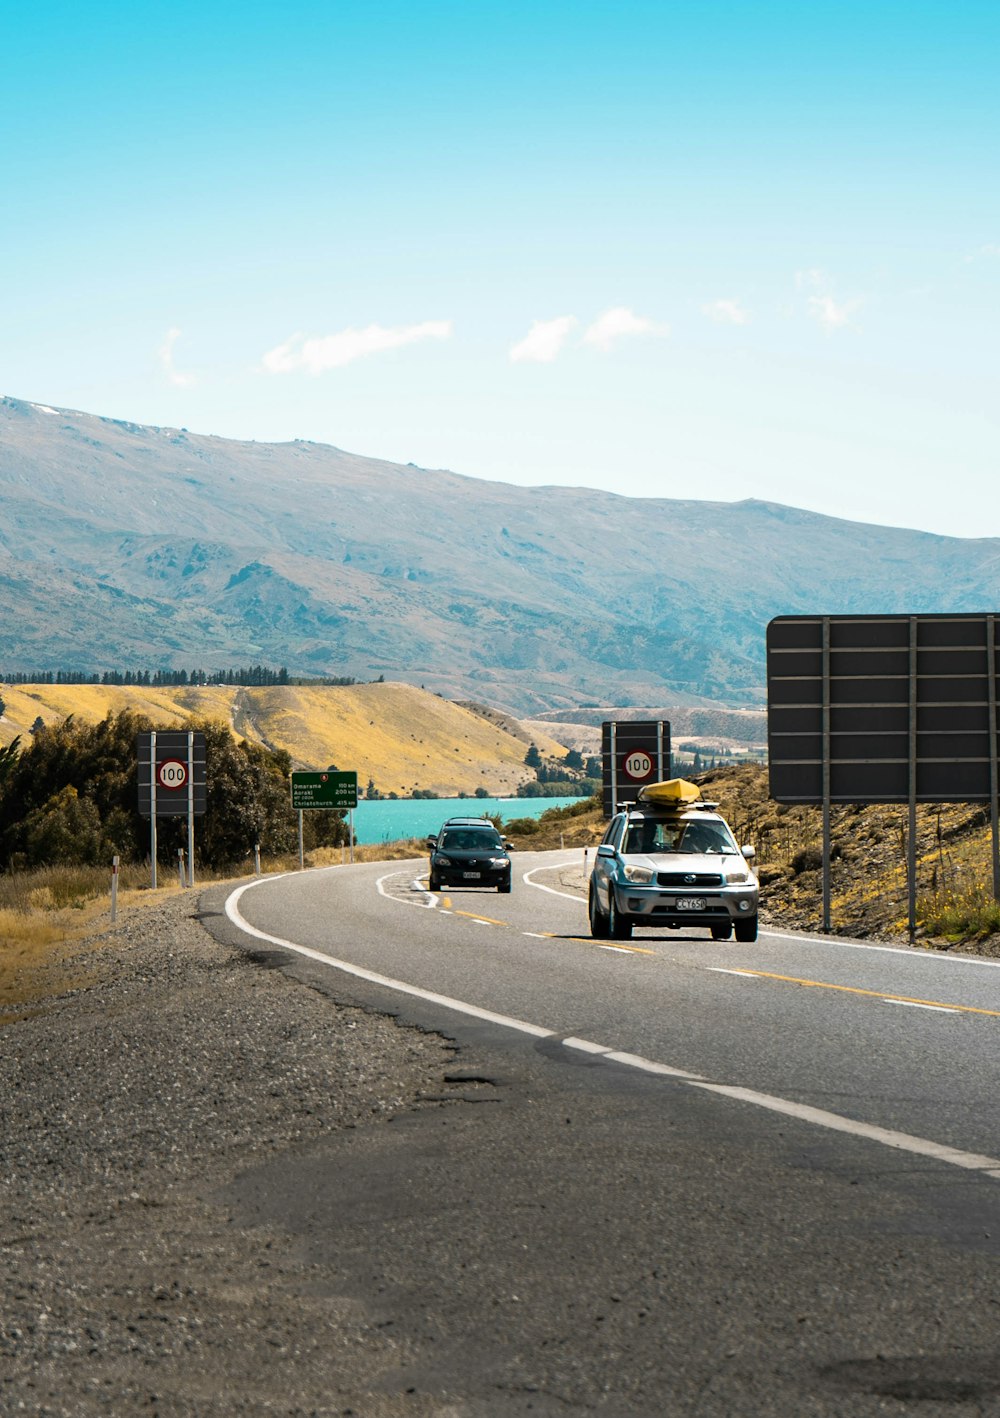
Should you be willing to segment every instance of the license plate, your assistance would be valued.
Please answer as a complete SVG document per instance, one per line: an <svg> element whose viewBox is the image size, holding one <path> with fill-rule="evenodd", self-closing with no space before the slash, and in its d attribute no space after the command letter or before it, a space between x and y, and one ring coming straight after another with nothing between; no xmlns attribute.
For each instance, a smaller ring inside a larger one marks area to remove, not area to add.
<svg viewBox="0 0 1000 1418"><path fill-rule="evenodd" d="M476 871L465 871L462 873L463 879L481 879L481 873Z"/></svg>
<svg viewBox="0 0 1000 1418"><path fill-rule="evenodd" d="M682 897L677 900L677 909L681 911L704 911L706 908L706 899L702 897Z"/></svg>

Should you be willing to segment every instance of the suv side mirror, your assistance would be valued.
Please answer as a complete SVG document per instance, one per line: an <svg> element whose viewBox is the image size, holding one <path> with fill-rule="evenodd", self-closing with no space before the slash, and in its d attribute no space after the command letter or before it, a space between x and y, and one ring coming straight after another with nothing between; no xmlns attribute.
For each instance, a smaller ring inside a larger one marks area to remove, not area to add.
<svg viewBox="0 0 1000 1418"><path fill-rule="evenodd" d="M756 856L755 849L751 844L744 844L741 848L741 853L748 862L753 862Z"/></svg>
<svg viewBox="0 0 1000 1418"><path fill-rule="evenodd" d="M436 847L437 841L436 835L430 835L427 839L426 844L428 849L432 850Z"/></svg>

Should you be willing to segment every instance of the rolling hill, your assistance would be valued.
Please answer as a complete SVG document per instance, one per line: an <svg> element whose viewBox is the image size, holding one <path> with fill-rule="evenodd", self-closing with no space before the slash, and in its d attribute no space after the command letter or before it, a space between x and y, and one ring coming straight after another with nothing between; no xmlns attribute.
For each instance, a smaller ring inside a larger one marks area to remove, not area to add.
<svg viewBox="0 0 1000 1418"><path fill-rule="evenodd" d="M362 790L371 778L380 792L410 795L415 787L449 797L483 788L496 797L515 793L518 784L535 778L524 762L527 744L534 741L544 755L561 759L567 750L544 731L529 735L514 721L502 722L407 684L387 683L341 687L294 687L238 688L214 686L167 689L86 685L27 685L4 688L5 713L0 720L0 747L20 735L24 742L36 719L59 723L69 715L94 722L128 707L149 716L159 727L176 727L192 716L226 722L239 737L289 752L297 769L356 769Z"/></svg>
<svg viewBox="0 0 1000 1418"><path fill-rule="evenodd" d="M161 429L6 397L0 400L0 674L40 670L207 669L256 663L285 666L297 676L400 680L458 699L490 703L522 715L570 711L578 705L760 706L763 698L765 626L780 613L981 610L993 606L1000 539L964 540L843 521L769 503L627 498L585 489L514 486L383 462L314 443L260 444Z"/></svg>

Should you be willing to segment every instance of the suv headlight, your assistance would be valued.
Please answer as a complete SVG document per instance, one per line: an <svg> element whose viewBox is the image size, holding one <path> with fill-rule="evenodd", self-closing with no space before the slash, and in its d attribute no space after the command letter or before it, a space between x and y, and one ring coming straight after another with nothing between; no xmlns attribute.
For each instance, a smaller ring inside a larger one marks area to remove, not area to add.
<svg viewBox="0 0 1000 1418"><path fill-rule="evenodd" d="M747 884L750 880L750 875L748 871L739 869L726 870L725 877L726 884Z"/></svg>
<svg viewBox="0 0 1000 1418"><path fill-rule="evenodd" d="M623 873L625 880L632 883L643 883L647 884L653 881L655 873L648 867L632 864L624 864Z"/></svg>
<svg viewBox="0 0 1000 1418"><path fill-rule="evenodd" d="M450 858L443 854L435 854L433 860L434 864L440 866L451 866L453 864Z"/></svg>

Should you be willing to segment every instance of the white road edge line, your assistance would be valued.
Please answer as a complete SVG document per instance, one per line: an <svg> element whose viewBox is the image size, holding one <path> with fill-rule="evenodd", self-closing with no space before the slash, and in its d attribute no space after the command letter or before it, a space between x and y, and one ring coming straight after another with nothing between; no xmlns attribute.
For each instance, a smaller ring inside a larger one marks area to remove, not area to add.
<svg viewBox="0 0 1000 1418"><path fill-rule="evenodd" d="M378 893L386 899L421 909L439 909L439 897L420 885L420 879L412 879L409 872L397 870L383 875L376 880L376 886ZM383 883L398 877L410 877L410 898L390 895L383 887ZM411 898L419 895L425 899L417 900ZM252 885L257 883L248 883Z"/></svg>
<svg viewBox="0 0 1000 1418"><path fill-rule="evenodd" d="M697 1081L692 1086L823 1127L880 1143L891 1148L924 1156L969 1170L979 1171L1000 1180L1000 1159L970 1153L911 1135L869 1124L791 1101L740 1087Z"/></svg>
<svg viewBox="0 0 1000 1418"><path fill-rule="evenodd" d="M426 990L337 959L314 949L262 931L248 923L239 910L238 903L244 892L263 883L251 881L236 889L226 900L226 915L238 929L258 938L358 978L434 1003L439 1004L471 1016L541 1038L552 1037L553 1031Z"/></svg>
<svg viewBox="0 0 1000 1418"><path fill-rule="evenodd" d="M563 1046L576 1049L643 1071L672 1077L697 1088L801 1120L831 1130L844 1133L1000 1179L1000 1159L969 1153L933 1141L883 1128L742 1087L708 1082L689 1070L681 1070L572 1036L561 1039ZM337 959L311 948L270 934L251 925L240 913L238 904L244 892L280 879L277 875L243 884L226 897L225 913L237 930L355 977L536 1038L560 1040L555 1031L420 988Z"/></svg>
<svg viewBox="0 0 1000 1418"><path fill-rule="evenodd" d="M536 867L522 874L522 881L533 888L558 896L575 901L582 905L586 905L584 899L578 894L559 890L531 880L535 872L555 870L576 864L577 858L568 861Z"/></svg>
<svg viewBox="0 0 1000 1418"><path fill-rule="evenodd" d="M763 925L760 929L760 936L806 944L832 946L843 949L851 949L877 953L889 953L903 955L910 959L918 959L930 963L1000 968L1000 961L978 957L956 955L939 951L869 944L865 942L852 942L833 935L815 936L807 934L795 934L775 930Z"/></svg>
<svg viewBox="0 0 1000 1418"><path fill-rule="evenodd" d="M958 1008L949 1006L927 1004L919 1002L892 998L883 998L881 1002L886 1004L909 1008L956 1014L962 1012Z"/></svg>

